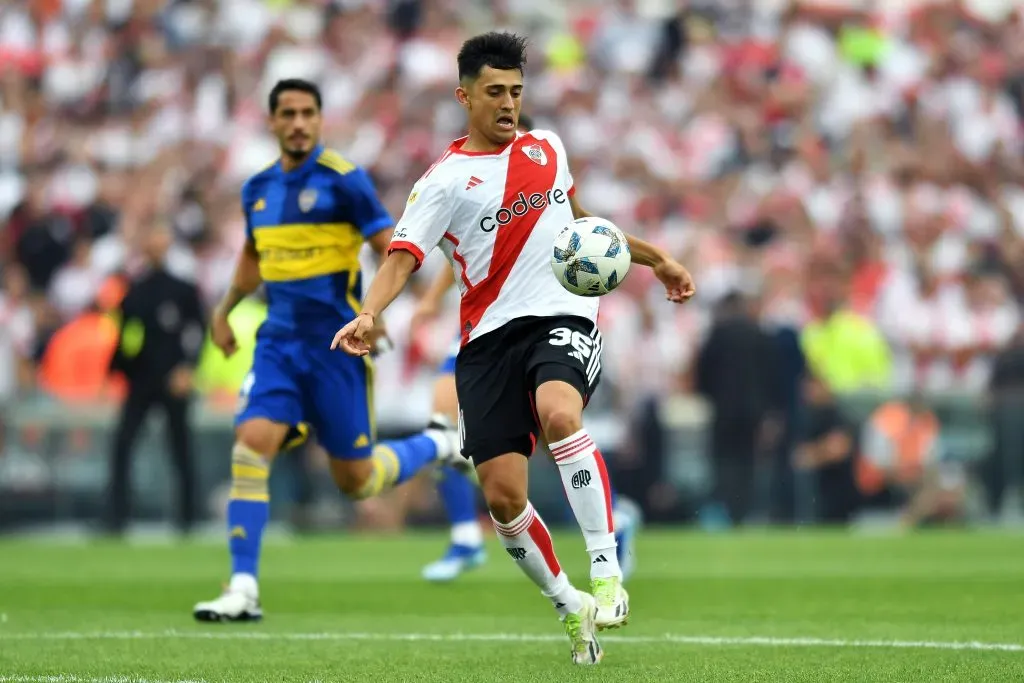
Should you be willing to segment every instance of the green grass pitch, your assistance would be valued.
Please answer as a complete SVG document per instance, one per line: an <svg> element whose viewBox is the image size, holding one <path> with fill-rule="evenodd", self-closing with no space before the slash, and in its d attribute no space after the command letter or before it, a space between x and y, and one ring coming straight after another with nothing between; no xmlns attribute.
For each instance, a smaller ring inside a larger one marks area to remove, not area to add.
<svg viewBox="0 0 1024 683"><path fill-rule="evenodd" d="M427 585L419 579L419 568L442 549L443 536L325 537L268 543L261 571L265 622L254 625L197 625L189 612L195 601L213 596L226 576L226 549L203 541L172 546L105 543L59 545L28 541L0 540L0 683L108 683L136 681L403 682L702 681L869 682L1024 681L1024 537L1013 534L938 532L899 537L820 532L751 532L717 536L651 530L640 537L638 573L630 583L633 613L629 627L604 637L605 661L594 669L574 668L553 610L492 540L489 564L451 585ZM585 587L587 563L578 534L557 533L556 546L573 579Z"/></svg>

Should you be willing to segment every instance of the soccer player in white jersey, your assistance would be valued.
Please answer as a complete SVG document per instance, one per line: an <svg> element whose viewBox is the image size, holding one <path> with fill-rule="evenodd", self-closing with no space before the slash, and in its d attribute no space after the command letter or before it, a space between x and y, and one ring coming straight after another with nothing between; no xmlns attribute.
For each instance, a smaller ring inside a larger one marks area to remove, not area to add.
<svg viewBox="0 0 1024 683"><path fill-rule="evenodd" d="M554 237L575 218L589 215L579 206L562 141L551 131L516 132L522 94L525 40L511 33L489 33L467 40L458 56L460 82L455 95L469 116L469 136L456 140L414 186L405 211L393 235L388 256L370 286L360 315L337 332L331 346L360 357L370 352L366 339L381 312L397 297L429 251L439 245L459 275L462 348L457 358L456 377L464 456L473 459L495 528L510 556L552 602L571 641L573 662L596 665L603 656L595 631L625 624L629 604L616 557L609 484L603 459L582 424L582 411L600 376L600 335L596 326L598 299L570 295L553 277L549 263ZM590 555L592 594L576 589L560 567L549 532L527 498L527 462L540 432L548 444ZM661 249L629 235L633 263L651 267L672 302L683 303L695 293L690 273Z"/></svg>

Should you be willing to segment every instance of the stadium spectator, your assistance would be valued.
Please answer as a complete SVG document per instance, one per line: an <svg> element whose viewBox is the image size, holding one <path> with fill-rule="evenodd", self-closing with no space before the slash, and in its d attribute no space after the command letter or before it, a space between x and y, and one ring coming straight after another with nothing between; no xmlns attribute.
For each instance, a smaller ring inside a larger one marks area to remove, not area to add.
<svg viewBox="0 0 1024 683"><path fill-rule="evenodd" d="M763 445L770 460L768 517L775 523L795 522L796 506L796 490L792 457L801 433L801 420L804 407L804 385L807 371L805 356L800 345L801 307L794 297L793 274L780 269L769 275L765 282L760 303L760 316L761 324L774 343L775 355L777 360L778 404L769 427L777 433L763 435L770 438Z"/></svg>
<svg viewBox="0 0 1024 683"><path fill-rule="evenodd" d="M192 430L189 420L195 369L205 334L205 316L198 291L194 284L178 278L168 271L166 261L173 237L168 225L157 221L145 236L146 268L130 285L120 306L120 335L110 365L112 371L123 373L128 383L128 393L123 405L111 459L109 530L117 534L124 530L130 515L130 462L135 441L152 407L157 404L162 405L167 417L167 433L172 459L178 475L179 529L188 533L195 519L193 468L191 448Z"/></svg>
<svg viewBox="0 0 1024 683"><path fill-rule="evenodd" d="M0 405L7 406L34 384L32 360L36 341L36 316L30 301L28 276L20 264L10 264L3 270L3 290L0 294Z"/></svg>
<svg viewBox="0 0 1024 683"><path fill-rule="evenodd" d="M804 385L806 408L801 426L799 443L794 453L797 470L810 476L809 486L803 487L804 492L811 494L808 500L800 501L802 507L813 513L808 518L830 524L842 524L850 521L860 505L854 479L854 436L852 428L842 414L835 397L822 379L810 375Z"/></svg>
<svg viewBox="0 0 1024 683"><path fill-rule="evenodd" d="M1000 351L996 357L989 387L988 396L991 406L991 426L994 436L993 450L983 464L983 477L986 487L989 512L995 517L1002 511L1006 491L1012 487L1024 487L1024 422L1020 419L1024 411L1024 326L1019 326L1008 346Z"/></svg>
<svg viewBox="0 0 1024 683"><path fill-rule="evenodd" d="M870 388L885 388L891 385L891 360L888 345L872 320L849 309L847 302L848 276L843 265L827 264L812 264L809 274L810 306L820 312L819 316L806 325L802 333L801 344L811 370L825 382L829 391L838 393Z"/></svg>
<svg viewBox="0 0 1024 683"><path fill-rule="evenodd" d="M759 440L772 413L779 405L780 385L777 373L779 368L774 342L761 328L752 314L750 302L742 295L734 292L728 295L719 305L717 317L697 357L695 369L697 391L710 402L713 412L710 426L709 453L714 472L715 502L724 507L729 520L738 525L746 521L753 499L755 467L761 444Z"/></svg>
<svg viewBox="0 0 1024 683"><path fill-rule="evenodd" d="M124 377L119 375L110 377L109 366L119 341L117 314L124 292L124 284L119 278L110 277L97 293L95 302L62 326L51 336L41 360L38 375L40 388L67 405L86 406L122 399L125 391Z"/></svg>
<svg viewBox="0 0 1024 683"><path fill-rule="evenodd" d="M856 463L856 479L866 507L900 507L900 524L908 529L923 523L956 520L963 512L964 485L962 467L947 458L941 438L941 425L934 413L923 403L921 395L913 395L907 400L892 400L881 405L870 416L861 436L860 453Z"/></svg>

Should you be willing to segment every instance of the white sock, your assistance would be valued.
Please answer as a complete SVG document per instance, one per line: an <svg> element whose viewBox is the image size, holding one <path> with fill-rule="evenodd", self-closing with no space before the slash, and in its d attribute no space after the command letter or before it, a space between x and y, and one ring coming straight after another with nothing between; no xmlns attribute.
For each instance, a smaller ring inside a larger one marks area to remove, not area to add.
<svg viewBox="0 0 1024 683"><path fill-rule="evenodd" d="M563 571L556 579L554 586L548 591L542 591L542 594L550 600L558 613L560 619L564 619L568 614L579 611L582 607L582 602L579 596L579 592L573 587L567 575Z"/></svg>
<svg viewBox="0 0 1024 683"><path fill-rule="evenodd" d="M591 563L591 578L622 577L616 554L615 529L611 506L610 484L603 458L585 428L567 438L548 445L558 468L566 494L584 538Z"/></svg>
<svg viewBox="0 0 1024 683"><path fill-rule="evenodd" d="M232 575L229 585L229 590L233 592L240 592L253 597L258 597L258 584L255 576L247 573L237 573Z"/></svg>
<svg viewBox="0 0 1024 683"><path fill-rule="evenodd" d="M483 545L483 533L480 524L474 521L454 523L451 528L451 544L472 547L478 547Z"/></svg>
<svg viewBox="0 0 1024 683"><path fill-rule="evenodd" d="M452 447L450 438L442 431L437 429L427 429L422 433L431 439L434 443L437 449L435 460L442 460L448 458L451 454L450 452Z"/></svg>
<svg viewBox="0 0 1024 683"><path fill-rule="evenodd" d="M506 550L528 577L540 588L543 595L549 598L561 617L579 610L582 605L579 595L562 570L555 555L549 531L531 504L527 502L526 509L508 524L493 520L494 526Z"/></svg>

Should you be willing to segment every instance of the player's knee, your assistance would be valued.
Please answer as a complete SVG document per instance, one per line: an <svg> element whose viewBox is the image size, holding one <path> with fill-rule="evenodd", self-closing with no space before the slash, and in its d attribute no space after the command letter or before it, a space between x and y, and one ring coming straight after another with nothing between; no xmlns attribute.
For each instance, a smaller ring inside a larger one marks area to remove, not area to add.
<svg viewBox="0 0 1024 683"><path fill-rule="evenodd" d="M251 420L240 425L236 430L236 443L263 456L268 462L272 460L280 449L284 438L283 430L277 425L268 421L258 420Z"/></svg>
<svg viewBox="0 0 1024 683"><path fill-rule="evenodd" d="M516 519L525 509L527 505L527 493L526 489L506 480L480 481L485 500L492 515L498 522L507 523Z"/></svg>
<svg viewBox="0 0 1024 683"><path fill-rule="evenodd" d="M539 415L544 436L549 443L568 438L582 429L582 415L571 407L553 406L548 408Z"/></svg>
<svg viewBox="0 0 1024 683"><path fill-rule="evenodd" d="M492 516L499 522L508 523L515 520L527 507L528 469L528 461L522 452L511 451L502 455L491 458L484 457L476 468L481 490Z"/></svg>
<svg viewBox="0 0 1024 683"><path fill-rule="evenodd" d="M332 477L339 490L348 496L358 500L373 497L372 487L368 485L373 475L372 463L368 460L330 460L330 468Z"/></svg>

